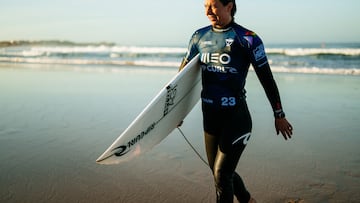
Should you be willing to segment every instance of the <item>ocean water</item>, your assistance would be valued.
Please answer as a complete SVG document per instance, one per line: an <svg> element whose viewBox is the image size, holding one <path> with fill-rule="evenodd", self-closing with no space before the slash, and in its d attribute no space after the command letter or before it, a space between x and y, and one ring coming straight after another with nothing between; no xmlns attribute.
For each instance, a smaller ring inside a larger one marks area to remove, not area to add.
<svg viewBox="0 0 360 203"><path fill-rule="evenodd" d="M169 47L161 46L157 47L129 46L124 46L112 43L76 43L65 41L4 41L0 43L0 64L11 65L35 65L38 69L40 64L76 65L77 68L81 67L89 69L96 66L97 70L101 64L102 70L113 71L124 66L168 67L178 67L186 51L186 44L182 47ZM268 58L274 72L300 73L311 74L328 74L351 75L360 75L360 43L343 43L333 44L316 43L312 44L272 44L266 45L266 50Z"/></svg>

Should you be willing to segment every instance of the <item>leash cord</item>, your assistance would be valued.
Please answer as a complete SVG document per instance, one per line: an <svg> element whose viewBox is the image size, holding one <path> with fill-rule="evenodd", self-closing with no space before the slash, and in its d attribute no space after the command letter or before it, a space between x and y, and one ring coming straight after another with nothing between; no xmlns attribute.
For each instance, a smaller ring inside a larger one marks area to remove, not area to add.
<svg viewBox="0 0 360 203"><path fill-rule="evenodd" d="M197 155L202 161L205 165L209 166L207 162L205 160L200 154L194 147L187 138L183 132L180 128L181 127L177 127L177 129L178 129L180 133L188 144Z"/></svg>

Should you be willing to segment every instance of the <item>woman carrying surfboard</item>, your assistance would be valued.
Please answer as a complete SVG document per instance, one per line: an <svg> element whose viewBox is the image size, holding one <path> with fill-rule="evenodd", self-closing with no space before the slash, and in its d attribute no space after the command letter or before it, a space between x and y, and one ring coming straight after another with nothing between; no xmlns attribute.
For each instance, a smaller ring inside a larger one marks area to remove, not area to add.
<svg viewBox="0 0 360 203"><path fill-rule="evenodd" d="M252 125L251 117L247 106L244 86L250 63L252 65L263 87L273 109L275 120L275 127L277 134L281 133L285 140L291 138L293 128L286 118L281 103L279 92L270 68L262 41L255 33L234 22L234 17L236 10L235 0L205 0L205 12L211 25L197 30L191 37L187 53L180 68L180 70L199 53L200 55L200 66L202 70L202 89L201 96L202 102L203 122L206 150L209 165L213 173L216 190L217 202L226 203L233 202L234 194L241 203L248 202L256 202L247 190L241 178L235 171L237 165L241 155L251 135Z"/></svg>

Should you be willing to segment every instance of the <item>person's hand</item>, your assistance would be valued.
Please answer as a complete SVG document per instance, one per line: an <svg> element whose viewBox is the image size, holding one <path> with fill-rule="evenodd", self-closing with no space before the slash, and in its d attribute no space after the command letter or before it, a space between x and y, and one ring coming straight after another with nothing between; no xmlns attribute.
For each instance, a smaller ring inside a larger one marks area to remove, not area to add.
<svg viewBox="0 0 360 203"><path fill-rule="evenodd" d="M293 129L292 125L285 119L287 118L276 118L275 121L275 127L277 135L279 135L280 132L282 134L285 140L290 139L293 133L292 134Z"/></svg>
<svg viewBox="0 0 360 203"><path fill-rule="evenodd" d="M180 122L177 126L177 128L182 126L183 122L183 120L181 121Z"/></svg>

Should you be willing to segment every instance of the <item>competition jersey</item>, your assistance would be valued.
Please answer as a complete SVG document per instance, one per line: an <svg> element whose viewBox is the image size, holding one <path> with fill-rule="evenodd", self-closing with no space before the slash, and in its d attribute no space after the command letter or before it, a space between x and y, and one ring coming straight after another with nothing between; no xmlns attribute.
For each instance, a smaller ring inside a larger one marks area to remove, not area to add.
<svg viewBox="0 0 360 203"><path fill-rule="evenodd" d="M260 38L253 32L233 22L227 28L223 29L219 29L208 26L200 29L195 32L192 37L189 44L188 51L184 59L183 63L184 65L200 52L200 63L202 71L202 84L203 88L201 94L202 102L217 107L235 106L238 99L245 96L245 92L244 88L247 74L251 63L257 75L264 88L268 98L273 108L274 113L282 111L280 99L277 87L272 75L265 52L264 46Z"/></svg>

